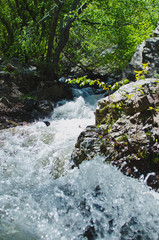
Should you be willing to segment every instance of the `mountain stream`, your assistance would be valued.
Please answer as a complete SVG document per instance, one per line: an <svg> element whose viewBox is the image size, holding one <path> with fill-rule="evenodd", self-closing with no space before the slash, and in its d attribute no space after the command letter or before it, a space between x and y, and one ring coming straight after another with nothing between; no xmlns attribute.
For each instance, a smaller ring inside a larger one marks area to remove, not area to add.
<svg viewBox="0 0 159 240"><path fill-rule="evenodd" d="M102 157L97 157L91 161L83 162L79 168L71 169L70 157L78 136L87 126L94 124L94 112L98 96L85 94L88 96L78 96L73 101L60 103L55 109L50 119L50 126L47 126L41 121L25 126L19 126L15 128L0 131L0 240L102 240L159 240L159 194L150 189L141 181L127 177L122 174L115 168L104 163Z"/></svg>

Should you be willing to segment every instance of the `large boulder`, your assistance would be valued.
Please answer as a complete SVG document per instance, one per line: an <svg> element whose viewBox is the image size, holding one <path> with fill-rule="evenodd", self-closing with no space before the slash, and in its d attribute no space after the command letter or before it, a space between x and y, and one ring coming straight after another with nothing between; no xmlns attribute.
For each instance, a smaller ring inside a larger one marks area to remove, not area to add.
<svg viewBox="0 0 159 240"><path fill-rule="evenodd" d="M0 129L2 129L18 125L22 125L40 119L47 117L52 113L54 108L54 104L60 100L73 98L72 90L70 86L63 81L59 82L55 80L49 81L43 75L42 77L36 67L28 65L23 65L17 60L19 59L14 59L8 63L0 58ZM46 125L49 124L45 121Z"/></svg>
<svg viewBox="0 0 159 240"><path fill-rule="evenodd" d="M40 100L42 101L37 101L36 108L41 115L45 117L45 116L49 116L52 111L53 113L54 107L54 106L50 101L46 100Z"/></svg>
<svg viewBox="0 0 159 240"><path fill-rule="evenodd" d="M149 63L149 70L147 76L148 77L156 77L159 72L159 37L155 37L148 39L143 42L138 46L136 51L133 56L130 63L127 66L123 72L123 78L126 78L130 80L130 81L134 81L135 79L135 70L139 71L142 70L142 64Z"/></svg>
<svg viewBox="0 0 159 240"><path fill-rule="evenodd" d="M152 31L153 36L155 37L159 37L159 21L158 24L155 30Z"/></svg>
<svg viewBox="0 0 159 240"><path fill-rule="evenodd" d="M155 188L159 188L159 112L159 80L152 78L149 79L141 80L137 82L132 82L123 86L117 91L110 96L108 96L98 102L98 106L95 113L96 121L96 126L87 128L85 132L81 133L76 144L76 147L72 155L72 159L75 165L79 165L84 160L90 160L94 155L101 154L105 156L105 161L110 163L119 167L124 174L138 178L142 175L146 178L148 174L154 172L153 178L151 177L152 181L149 180L149 185L151 185Z"/></svg>
<svg viewBox="0 0 159 240"><path fill-rule="evenodd" d="M64 83L62 82L54 83L50 81L41 81L37 88L36 93L37 98L38 100L42 100L46 99L51 101L56 102L63 99L71 99L72 97L72 91L70 87Z"/></svg>

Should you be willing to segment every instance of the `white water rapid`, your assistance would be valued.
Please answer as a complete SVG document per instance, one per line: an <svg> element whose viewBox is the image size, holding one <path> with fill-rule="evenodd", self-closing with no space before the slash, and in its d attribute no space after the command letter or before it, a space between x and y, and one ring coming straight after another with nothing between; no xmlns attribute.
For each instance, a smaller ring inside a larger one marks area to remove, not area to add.
<svg viewBox="0 0 159 240"><path fill-rule="evenodd" d="M159 240L159 195L151 190L141 182L123 175L113 167L105 164L100 156L91 161L82 163L79 169L77 167L70 171L70 157L78 136L80 132L84 130L86 126L94 124L94 116L93 111L96 106L96 96L91 96L84 98L81 96L70 102L68 102L56 108L50 120L51 125L47 127L43 122L34 123L26 126L0 131L0 240L102 240Z"/></svg>

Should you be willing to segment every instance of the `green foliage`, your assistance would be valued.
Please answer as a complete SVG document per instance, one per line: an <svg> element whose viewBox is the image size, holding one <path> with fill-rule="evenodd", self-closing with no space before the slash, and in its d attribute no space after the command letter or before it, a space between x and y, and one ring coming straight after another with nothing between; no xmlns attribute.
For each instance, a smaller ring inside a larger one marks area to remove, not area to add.
<svg viewBox="0 0 159 240"><path fill-rule="evenodd" d="M155 71L157 70L154 71L154 76L155 78L159 78L159 74Z"/></svg>
<svg viewBox="0 0 159 240"><path fill-rule="evenodd" d="M116 120L119 119L122 113L123 102L117 102L113 103L115 102L110 102L107 106L102 109L101 110L102 115L104 112L105 116L102 120L101 123L101 124L105 124L107 125L107 129L109 133L111 129Z"/></svg>
<svg viewBox="0 0 159 240"><path fill-rule="evenodd" d="M76 22L70 33L70 44L67 45L65 52L73 62L76 62L83 69L87 68L91 70L95 67L105 66L106 71L107 73L119 70L123 70L131 58L138 44L142 42L146 38L150 36L151 30L155 28L158 20L158 15L157 13L158 5L157 1L153 1L135 0L131 1L123 0L118 1L115 0L109 1L102 2L102 9L101 6L101 2L92 3L80 17L80 21ZM76 55L73 54L72 45L76 51Z"/></svg>
<svg viewBox="0 0 159 240"><path fill-rule="evenodd" d="M47 6L46 2L44 5L43 1L39 0L37 6L37 1L30 0L26 1L18 0L20 1L12 0L6 0L8 1L0 0L0 16L1 14L0 21L1 22L0 29L0 48L2 47L1 51L8 57L15 57L19 58L23 62L27 59L36 57L40 54L41 50L41 43L44 41L41 39L42 31L45 32L43 25L39 26L37 23L41 17L42 18L45 13L45 9ZM44 45L43 48L44 50Z"/></svg>
<svg viewBox="0 0 159 240"><path fill-rule="evenodd" d="M145 65L143 62L142 67L143 65L143 70L139 71L133 71L137 74L135 75L136 81L143 80L145 79L145 75L148 73L149 63L145 63Z"/></svg>
<svg viewBox="0 0 159 240"><path fill-rule="evenodd" d="M112 86L113 85L108 85L107 83L103 82L102 82L98 79L92 80L88 78L86 77L88 76L82 76L84 77L79 77L75 79L67 79L66 82L70 84L77 84L81 87L82 87L86 85L93 86L95 85L101 88L107 92L109 95L112 91L117 90L121 87L121 86L126 84L130 82L129 81L128 79L124 79L117 82Z"/></svg>
<svg viewBox="0 0 159 240"><path fill-rule="evenodd" d="M157 154L158 156L156 157L154 157L153 162L157 164L159 163L159 159L159 154Z"/></svg>
<svg viewBox="0 0 159 240"><path fill-rule="evenodd" d="M149 110L159 112L159 107L153 108L155 107L149 107Z"/></svg>
<svg viewBox="0 0 159 240"><path fill-rule="evenodd" d="M128 135L126 134L124 134L119 137L117 139L118 142L124 142L125 145L127 145Z"/></svg>
<svg viewBox="0 0 159 240"><path fill-rule="evenodd" d="M23 95L21 98L23 99L21 100L30 99L37 100L37 97L35 96L31 96L27 94Z"/></svg>
<svg viewBox="0 0 159 240"><path fill-rule="evenodd" d="M9 57L18 57L22 61L37 60L42 53L46 59L49 47L51 51L49 56L51 61L58 59L54 62L60 67L61 74L65 62L70 61L72 66L79 66L85 71L89 70L91 71L101 66L105 67L107 73L114 71L122 70L130 60L138 44L140 43L151 34L151 30L155 28L158 20L158 16L159 4L157 0L109 0L105 1L99 0L78 0L79 4L75 6L75 1L71 0L63 1L37 1L31 0L27 1L21 0L0 0L0 53ZM52 36L52 42L49 46L49 40ZM57 16L57 21L54 17ZM54 29L52 27L54 23Z"/></svg>
<svg viewBox="0 0 159 240"><path fill-rule="evenodd" d="M103 124L105 125L104 131L103 129L98 136L99 136L104 145L104 141L108 142L112 142L115 146L125 148L127 148L128 153L131 154L131 158L130 155L128 160L146 160L148 161L153 159L153 164L158 164L159 162L159 153L153 147L149 146L149 149L145 148L142 146L142 142L139 140L138 136L140 129L138 129L138 114L136 117L136 129L135 138L133 142L130 142L127 134L125 134L125 133L116 139L111 139L109 134L111 131L113 124L121 117L123 110L124 103L122 102L113 102L111 98L112 97L109 97L109 101L107 103L100 111L101 116L104 116L102 120L100 122L98 126L98 129L102 123ZM118 82L117 82L112 86L100 81L99 79L93 80L89 79L86 76L71 80L69 79L66 81L71 84L78 84L82 87L88 84L88 85L92 86L96 84L98 86L102 88L110 95L112 91L119 89L119 87L128 83L130 81L126 79ZM145 76L148 72L148 63L144 64L143 65L143 70L139 71L135 71L136 75L136 81L143 80L145 79ZM134 99L134 108L137 108L136 103L136 97L137 91L139 91L143 94L144 94L142 86L138 85L137 85L135 89L136 89L135 94L126 94L125 92L124 96L130 99L135 95ZM154 108L149 106L149 110L154 111L159 111L159 107ZM150 143L151 141L152 143L151 135L153 134L150 132L146 132L147 137L151 139ZM150 118L150 117L146 120L145 124L147 123ZM156 84L159 83L157 79Z"/></svg>

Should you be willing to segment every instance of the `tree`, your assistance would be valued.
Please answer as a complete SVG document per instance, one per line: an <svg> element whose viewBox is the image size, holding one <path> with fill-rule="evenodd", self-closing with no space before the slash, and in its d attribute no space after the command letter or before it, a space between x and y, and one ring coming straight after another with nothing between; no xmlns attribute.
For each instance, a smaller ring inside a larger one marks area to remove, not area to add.
<svg viewBox="0 0 159 240"><path fill-rule="evenodd" d="M81 1L83 0L79 0L67 1L60 1L56 0L55 3L55 8L54 13L52 17L52 21L49 36L48 48L47 53L46 62L50 62L51 59L53 64L52 71L55 72L57 70L60 57L60 53L61 54L69 39L70 30L72 26L72 25L78 17L87 7L92 1L93 0ZM58 39L56 43L55 39L56 33L58 35ZM66 2L66 7L65 5Z"/></svg>
<svg viewBox="0 0 159 240"><path fill-rule="evenodd" d="M28 29L34 27L34 32L36 27L38 27L35 23L44 15L45 7L43 4L43 1L39 0L38 8L37 5L37 1L33 1L31 0L27 1L21 0L0 0L0 24L1 22L0 29L0 51L7 54L7 56L10 55L11 57L16 56L20 57L21 61L22 59L22 55L25 55L26 48L24 51L24 48L26 37L29 37L29 35L26 36Z"/></svg>
<svg viewBox="0 0 159 240"><path fill-rule="evenodd" d="M41 54L43 56L41 68L43 68L45 73L50 76L62 72L64 63L69 62L73 66L78 66L87 72L91 71L104 65L106 74L115 71L122 70L130 60L135 49L138 44L150 35L151 30L155 28L158 20L158 15L159 5L157 0L79 0L55 0L51 1L35 0L0 0L0 52L9 57L16 57L25 62L30 61L39 62Z"/></svg>
<svg viewBox="0 0 159 240"><path fill-rule="evenodd" d="M75 63L84 70L88 71L88 69L92 70L101 66L105 66L105 71L109 73L120 70L123 70L131 58L136 49L137 45L150 36L151 30L155 28L158 20L158 13L157 13L159 5L156 1L134 0L130 1L126 0L113 0L111 1L103 1L102 8L99 2L91 4L89 6L81 17L77 23L76 21L70 35L70 41L65 50L65 56L73 63ZM76 55L72 54L76 51Z"/></svg>
<svg viewBox="0 0 159 240"><path fill-rule="evenodd" d="M50 1L40 1L37 5L37 1L29 0L31 1L17 0L8 0L6 6L4 0L1 0L2 6L0 10L1 14L0 20L3 25L7 31L7 35L8 39L12 39L8 43L9 49L11 53L19 55L26 60L26 55L35 56L39 54L38 47L43 45L44 54L46 54L46 67L50 62L49 69L49 74L56 72L58 68L59 59L61 54L69 39L69 35L72 25L78 17L87 7L93 0L62 0L54 0L50 8ZM4 31L1 27L1 35L5 35ZM10 21L6 21L9 16ZM12 9L14 9L14 13L13 15Z"/></svg>

